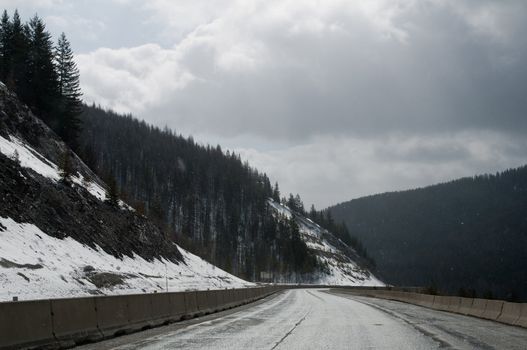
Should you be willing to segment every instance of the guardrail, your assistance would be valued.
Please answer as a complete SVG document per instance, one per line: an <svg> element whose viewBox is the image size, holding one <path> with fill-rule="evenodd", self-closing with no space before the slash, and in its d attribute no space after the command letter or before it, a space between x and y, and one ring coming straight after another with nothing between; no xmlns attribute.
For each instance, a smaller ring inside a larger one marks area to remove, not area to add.
<svg viewBox="0 0 527 350"><path fill-rule="evenodd" d="M440 296L397 290L375 289L339 288L339 291L351 294L393 300L418 305L432 309L485 319L491 320L510 325L527 328L527 303L515 303L498 300L449 296Z"/></svg>
<svg viewBox="0 0 527 350"><path fill-rule="evenodd" d="M8 302L0 302L0 349L42 348L62 348L99 340L206 314L217 312L252 302L284 289L278 286L265 286L253 288L163 293L89 297L43 300Z"/></svg>
<svg viewBox="0 0 527 350"><path fill-rule="evenodd" d="M496 300L477 299L423 294L423 288L407 287L361 287L314 285L291 285L283 284L250 288L128 295L106 296L9 302L0 302L0 349L42 348L64 348L88 342L92 342L153 327L224 310L252 302L284 289L311 288L331 288L347 293L399 301L443 311L492 320L503 323L527 328L527 303L513 303Z"/></svg>

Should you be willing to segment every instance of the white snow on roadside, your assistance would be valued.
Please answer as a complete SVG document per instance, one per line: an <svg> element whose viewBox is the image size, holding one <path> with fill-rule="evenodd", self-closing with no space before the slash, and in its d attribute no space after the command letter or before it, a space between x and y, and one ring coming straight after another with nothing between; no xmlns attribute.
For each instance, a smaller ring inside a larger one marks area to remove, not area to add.
<svg viewBox="0 0 527 350"><path fill-rule="evenodd" d="M119 259L105 252L101 249L88 247L69 237L62 239L51 237L32 224L18 223L11 219L0 217L0 301L11 300L15 295L21 300L85 296L93 294L125 294L164 291L168 280L168 291L201 290L210 289L235 288L254 285L230 274L212 265L198 257L180 248L186 262L177 264L166 260L147 261L136 255ZM121 276L123 283L109 288L96 288L84 271L89 265L95 272Z"/></svg>

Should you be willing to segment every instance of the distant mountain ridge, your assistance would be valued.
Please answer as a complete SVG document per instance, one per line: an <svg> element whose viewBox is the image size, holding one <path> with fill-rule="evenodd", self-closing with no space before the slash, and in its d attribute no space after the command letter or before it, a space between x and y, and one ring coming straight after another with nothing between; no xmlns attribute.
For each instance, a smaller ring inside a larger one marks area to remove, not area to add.
<svg viewBox="0 0 527 350"><path fill-rule="evenodd" d="M527 300L527 210L527 165L492 175L482 175L413 190L380 194L352 200L327 208L336 219L344 221L355 236L359 237L377 263L377 272L386 282L398 285L434 286L445 291L462 294L473 288L478 296L499 296L505 298Z"/></svg>

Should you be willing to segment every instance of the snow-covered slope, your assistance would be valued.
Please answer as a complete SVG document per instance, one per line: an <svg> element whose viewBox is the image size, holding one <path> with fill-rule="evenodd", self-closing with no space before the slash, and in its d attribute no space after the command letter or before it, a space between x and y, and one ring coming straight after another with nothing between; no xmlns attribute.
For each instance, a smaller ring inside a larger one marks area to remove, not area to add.
<svg viewBox="0 0 527 350"><path fill-rule="evenodd" d="M0 301L10 300L15 296L22 300L45 298L53 298L99 294L122 294L165 291L168 283L168 291L175 291L234 288L252 285L212 265L198 257L180 248L185 262L176 263L163 258L157 258L149 262L135 254L131 257L117 258L105 252L99 247L92 248L82 244L70 237L62 239L51 237L32 224L18 223L11 219L0 217Z"/></svg>
<svg viewBox="0 0 527 350"><path fill-rule="evenodd" d="M58 166L46 158L16 136L12 135L8 135L4 137L0 135L0 152L12 159L17 161L22 167L30 169L54 182L60 181L60 175ZM72 182L85 188L91 194L100 200L105 200L106 198L105 190L96 182L92 180L90 181L78 172L72 176Z"/></svg>
<svg viewBox="0 0 527 350"><path fill-rule="evenodd" d="M316 284L337 285L370 286L384 286L384 283L378 279L367 269L361 266L358 261L360 258L354 250L332 234L318 225L308 218L295 213L294 216L298 224L301 236L307 246L314 254L321 265L326 267L324 271L317 273L312 282ZM293 217L293 214L287 206L269 199L269 204L276 212L276 214L287 218Z"/></svg>
<svg viewBox="0 0 527 350"><path fill-rule="evenodd" d="M202 289L232 288L252 285L212 265L179 247L168 239L162 230L121 201L118 207L105 202L105 184L43 123L4 86L0 84L0 301L10 300L15 296L22 300L41 298L52 298L98 294L140 293L166 290L175 291ZM70 182L61 181L58 164L65 153L70 153L73 175Z"/></svg>

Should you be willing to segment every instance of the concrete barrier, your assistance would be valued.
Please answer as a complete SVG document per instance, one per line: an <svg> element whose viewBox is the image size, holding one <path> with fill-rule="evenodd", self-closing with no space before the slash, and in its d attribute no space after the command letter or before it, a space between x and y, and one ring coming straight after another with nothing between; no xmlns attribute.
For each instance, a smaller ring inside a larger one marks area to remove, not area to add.
<svg viewBox="0 0 527 350"><path fill-rule="evenodd" d="M236 306L236 302L234 294L233 289L228 289L223 291L223 298L224 304L225 302L224 308L231 308L235 306Z"/></svg>
<svg viewBox="0 0 527 350"><path fill-rule="evenodd" d="M495 320L499 319L498 318L501 314L503 307L504 302L499 300L487 300L485 310L481 317L485 319Z"/></svg>
<svg viewBox="0 0 527 350"><path fill-rule="evenodd" d="M526 328L527 328L527 303L522 303L521 306L521 310L519 319L513 324L519 326Z"/></svg>
<svg viewBox="0 0 527 350"><path fill-rule="evenodd" d="M80 298L58 299L51 300L52 329L55 336L62 343L69 346L88 341L93 341L101 339L104 336L98 328L95 298L90 297L86 298Z"/></svg>
<svg viewBox="0 0 527 350"><path fill-rule="evenodd" d="M501 314L498 318L497 321L503 323L511 325L514 325L519 319L521 315L521 310L522 306L523 305L518 303L504 302Z"/></svg>
<svg viewBox="0 0 527 350"><path fill-rule="evenodd" d="M126 295L125 297L127 301L128 313L128 317L129 327L133 330L140 330L149 328L155 325L155 323L152 317L152 307L151 300L152 298L150 294L137 294L135 295Z"/></svg>
<svg viewBox="0 0 527 350"><path fill-rule="evenodd" d="M474 300L473 298L467 298L461 297L460 300L460 306L458 312L459 313L465 315L469 315L470 311L471 311Z"/></svg>
<svg viewBox="0 0 527 350"><path fill-rule="evenodd" d="M169 293L170 305L170 320L175 321L181 320L181 319L185 317L186 313L185 293Z"/></svg>
<svg viewBox="0 0 527 350"><path fill-rule="evenodd" d="M196 294L195 290L191 292L184 292L185 308L186 317L194 317L200 314L200 313L197 302Z"/></svg>
<svg viewBox="0 0 527 350"><path fill-rule="evenodd" d="M154 294L150 294L151 312L151 321L154 326L164 324L168 324L171 320L171 307L170 302L171 302L169 293L158 293Z"/></svg>
<svg viewBox="0 0 527 350"><path fill-rule="evenodd" d="M0 349L15 349L23 347L43 347L70 346L81 342L98 339L162 324L172 321L205 313L210 313L259 299L286 288L282 286L267 286L254 288L189 292L112 296L0 303ZM358 295L365 295L405 302L427 307L494 320L504 323L527 327L527 304L508 303L503 301L427 295L413 291L364 288L353 289L339 288L342 292Z"/></svg>
<svg viewBox="0 0 527 350"><path fill-rule="evenodd" d="M248 288L243 288L242 290L241 288L242 294L242 299L244 304L249 302L250 300L250 289Z"/></svg>
<svg viewBox="0 0 527 350"><path fill-rule="evenodd" d="M419 300L419 304L418 305L425 307L432 308L434 303L435 297L437 296L425 294L421 294L418 299Z"/></svg>
<svg viewBox="0 0 527 350"><path fill-rule="evenodd" d="M459 313L460 306L461 302L461 298L459 297L449 297L449 305L447 311L455 313Z"/></svg>
<svg viewBox="0 0 527 350"><path fill-rule="evenodd" d="M420 300L419 297L420 295L417 293L409 292L405 297L405 302L414 304L419 305Z"/></svg>
<svg viewBox="0 0 527 350"><path fill-rule="evenodd" d="M239 289L237 290L238 298L240 305L244 304L248 302L248 291L245 289Z"/></svg>
<svg viewBox="0 0 527 350"><path fill-rule="evenodd" d="M22 345L27 346L36 346L53 343L55 340L52 332L51 303L49 300L40 300L38 301L8 302L4 303L0 303L0 348L13 349L22 347Z"/></svg>
<svg viewBox="0 0 527 350"><path fill-rule="evenodd" d="M99 329L105 337L110 337L121 333L125 333L130 330L129 323L128 313L127 298L120 296L103 296L94 298L97 312L97 323Z"/></svg>
<svg viewBox="0 0 527 350"><path fill-rule="evenodd" d="M472 305L467 314L468 315L477 317L482 318L483 314L484 314L486 307L487 300L485 299L479 299L475 298Z"/></svg>
<svg viewBox="0 0 527 350"><path fill-rule="evenodd" d="M436 310L444 311L448 311L449 303L450 302L449 297L445 296L436 296L433 303L432 308Z"/></svg>
<svg viewBox="0 0 527 350"><path fill-rule="evenodd" d="M217 293L212 291L197 291L196 294L197 303L199 311L203 314L207 314L215 312L218 307L217 297Z"/></svg>

